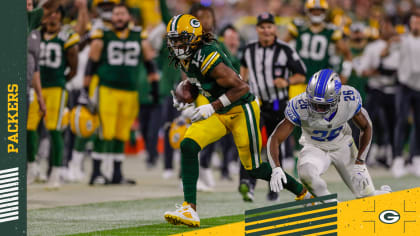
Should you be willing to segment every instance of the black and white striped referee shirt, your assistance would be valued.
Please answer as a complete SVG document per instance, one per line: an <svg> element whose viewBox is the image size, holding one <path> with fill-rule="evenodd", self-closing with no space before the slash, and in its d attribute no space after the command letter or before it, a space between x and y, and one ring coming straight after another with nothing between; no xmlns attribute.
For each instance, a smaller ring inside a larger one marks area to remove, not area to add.
<svg viewBox="0 0 420 236"><path fill-rule="evenodd" d="M288 80L291 73L299 73L305 75L306 73L306 67L295 50L286 43L278 39L276 39L272 45L267 47L262 47L258 41L247 44L243 52L243 56L241 61L241 65L247 68L249 72L249 83L251 92L260 98L264 102L272 102L276 100L288 100L288 88L277 88L274 84L274 79L281 78Z"/></svg>

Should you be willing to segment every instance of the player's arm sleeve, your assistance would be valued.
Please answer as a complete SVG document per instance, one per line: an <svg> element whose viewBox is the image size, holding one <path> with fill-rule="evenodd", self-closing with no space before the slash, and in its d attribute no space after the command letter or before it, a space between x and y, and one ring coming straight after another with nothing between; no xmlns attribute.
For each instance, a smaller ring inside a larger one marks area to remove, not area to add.
<svg viewBox="0 0 420 236"><path fill-rule="evenodd" d="M349 113L353 115L349 118L351 118L357 114L362 108L362 99L359 92L356 89L352 88L352 91L353 89L355 99L353 103L352 104L352 105L351 109L355 112Z"/></svg>
<svg viewBox="0 0 420 236"><path fill-rule="evenodd" d="M32 10L27 13L28 19L28 30L29 32L41 25L41 21L44 14L44 12L43 8L39 8Z"/></svg>
<svg viewBox="0 0 420 236"><path fill-rule="evenodd" d="M287 67L295 74L301 74L306 76L306 74L307 70L305 65L296 51L292 48L288 46L285 51L286 51L287 57L288 58L287 63Z"/></svg>
<svg viewBox="0 0 420 236"><path fill-rule="evenodd" d="M212 52L206 55L204 60L201 64L200 66L200 70L202 75L210 74L210 73L219 63L223 62L222 56L218 50L213 50Z"/></svg>
<svg viewBox="0 0 420 236"><path fill-rule="evenodd" d="M169 11L166 1L167 0L159 0L161 13L162 17L162 19L166 26L168 24L172 17L172 16Z"/></svg>
<svg viewBox="0 0 420 236"><path fill-rule="evenodd" d="M64 45L64 49L66 50L76 45L80 42L80 38L79 34L75 33L74 33L72 34L71 34L67 40Z"/></svg>
<svg viewBox="0 0 420 236"><path fill-rule="evenodd" d="M289 101L284 112L285 118L295 125L296 126L301 126L301 122L300 117L294 106L295 100L293 99Z"/></svg>

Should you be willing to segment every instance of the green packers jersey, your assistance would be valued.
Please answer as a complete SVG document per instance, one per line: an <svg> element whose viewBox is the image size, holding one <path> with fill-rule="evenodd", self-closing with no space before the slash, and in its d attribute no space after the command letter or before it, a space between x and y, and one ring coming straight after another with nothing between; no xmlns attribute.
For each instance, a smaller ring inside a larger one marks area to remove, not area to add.
<svg viewBox="0 0 420 236"><path fill-rule="evenodd" d="M45 33L42 37L40 48L40 62L39 60L40 67L41 83L43 88L50 87L60 87L64 88L66 81L65 71L67 67L67 60L66 56L67 50L75 45L80 41L80 37L77 33L73 33L71 30L67 30L63 29L56 35L51 38L46 38Z"/></svg>
<svg viewBox="0 0 420 236"><path fill-rule="evenodd" d="M327 24L324 29L317 33L312 32L308 24L303 21L295 20L294 22L289 24L288 29L290 35L295 38L296 42L296 50L302 59L305 64L307 68L307 83L312 75L318 71L327 68L331 68L330 61L330 49L337 40L341 39L342 35L341 31L336 29L334 25Z"/></svg>
<svg viewBox="0 0 420 236"><path fill-rule="evenodd" d="M192 57L192 60L187 62L181 61L182 68L189 78L190 81L199 87L201 93L211 102L216 100L229 89L222 87L216 83L216 80L210 76L211 72L219 63L223 63L230 68L236 72L237 72L226 55L219 47L216 42L212 42L214 43L204 45L196 51ZM253 94L247 93L238 100L234 102L230 105L216 112L222 114L227 112L233 107L239 105L245 104L254 100L255 98Z"/></svg>
<svg viewBox="0 0 420 236"><path fill-rule="evenodd" d="M99 66L97 72L97 74L100 79L99 84L118 89L132 91L137 90L140 69L139 65L142 61L141 46L141 40L147 37L142 31L140 27L131 27L127 33L127 36L123 38L121 33L105 28L95 30L90 37L93 39L101 39L103 43L102 53L99 62Z"/></svg>
<svg viewBox="0 0 420 236"><path fill-rule="evenodd" d="M366 96L366 90L368 78L366 77L358 76L355 70L353 70L349 78L348 79L347 84L357 89L360 94L362 98L362 101L365 102ZM361 66L361 58L364 49L349 48L352 54L353 62L353 67L356 68L360 68Z"/></svg>
<svg viewBox="0 0 420 236"><path fill-rule="evenodd" d="M168 96L172 96L171 95L170 91L174 89L176 84L180 81L181 81L181 72L179 68L176 68L172 65L170 65L169 55L169 51L168 49L166 40L163 40L162 46L156 59L156 62L159 67L159 69L161 72L161 79L159 82L159 89L160 95L164 96L164 97Z"/></svg>

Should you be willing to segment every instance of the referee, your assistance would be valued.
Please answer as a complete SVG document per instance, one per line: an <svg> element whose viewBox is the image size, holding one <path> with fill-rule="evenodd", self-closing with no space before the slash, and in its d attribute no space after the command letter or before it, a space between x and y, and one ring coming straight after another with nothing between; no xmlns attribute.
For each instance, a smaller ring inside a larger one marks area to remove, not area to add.
<svg viewBox="0 0 420 236"><path fill-rule="evenodd" d="M248 82L252 93L258 96L261 101L261 124L266 125L267 137L271 134L277 125L284 117L283 112L287 105L288 97L288 87L292 84L305 83L306 68L299 56L290 46L276 37L276 26L274 22L274 17L269 13L262 13L257 18L257 24L256 29L258 36L258 41L249 43L244 49L240 73L244 80ZM245 201L252 200L252 192L255 185L255 181L245 176L245 171L241 170L241 182L240 189ZM267 196L269 200L275 200L278 198L277 193L271 192ZM248 187L249 192L245 194L246 187ZM280 158L285 155L280 152Z"/></svg>

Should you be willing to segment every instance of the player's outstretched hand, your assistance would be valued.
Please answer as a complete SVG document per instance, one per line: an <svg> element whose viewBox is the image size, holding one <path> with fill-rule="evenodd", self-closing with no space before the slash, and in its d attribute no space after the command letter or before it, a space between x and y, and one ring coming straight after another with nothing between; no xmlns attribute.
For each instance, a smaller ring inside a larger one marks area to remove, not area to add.
<svg viewBox="0 0 420 236"><path fill-rule="evenodd" d="M171 90L171 92L173 99L173 104L174 108L175 108L179 111L181 111L189 107L193 106L193 104L186 103L180 102L177 100L175 94L173 90Z"/></svg>
<svg viewBox="0 0 420 236"><path fill-rule="evenodd" d="M352 175L351 180L353 184L358 191L363 191L369 184L369 175L365 164L355 164L353 168L353 172Z"/></svg>
<svg viewBox="0 0 420 236"><path fill-rule="evenodd" d="M283 188L283 183L286 184L287 182L287 178L284 172L281 167L277 167L272 170L272 172L270 182L270 187L271 191L276 192L280 192Z"/></svg>
<svg viewBox="0 0 420 236"><path fill-rule="evenodd" d="M212 105L211 104L207 104L205 105L200 106L196 108L195 108L194 112L191 118L192 122L194 122L206 119L210 117L215 111Z"/></svg>

